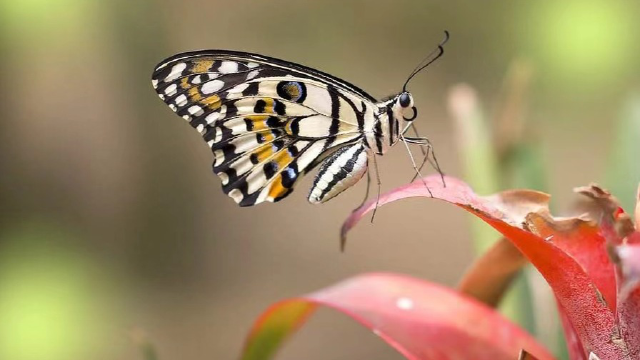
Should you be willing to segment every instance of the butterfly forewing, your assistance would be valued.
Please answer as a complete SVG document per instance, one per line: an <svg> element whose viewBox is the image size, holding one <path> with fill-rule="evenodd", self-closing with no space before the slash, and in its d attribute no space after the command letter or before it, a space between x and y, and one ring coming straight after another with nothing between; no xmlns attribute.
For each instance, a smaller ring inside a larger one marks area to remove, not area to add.
<svg viewBox="0 0 640 360"><path fill-rule="evenodd" d="M211 148L214 155L213 171L221 178L224 192L244 207L267 201L278 201L289 194L300 177L336 150L348 144L362 142L365 119L372 119L375 100L359 88L322 72L299 65L258 55L223 51L203 51L177 55L162 62L154 71L152 83L161 99L174 111L199 131Z"/></svg>

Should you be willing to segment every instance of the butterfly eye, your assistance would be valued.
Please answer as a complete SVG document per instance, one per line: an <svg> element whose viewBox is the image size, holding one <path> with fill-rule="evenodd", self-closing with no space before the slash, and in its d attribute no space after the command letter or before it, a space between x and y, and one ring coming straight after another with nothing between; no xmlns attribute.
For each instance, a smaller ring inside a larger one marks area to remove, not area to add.
<svg viewBox="0 0 640 360"><path fill-rule="evenodd" d="M401 94L399 98L399 103L401 107L406 108L410 106L411 102L411 98L409 94L410 93L405 92Z"/></svg>

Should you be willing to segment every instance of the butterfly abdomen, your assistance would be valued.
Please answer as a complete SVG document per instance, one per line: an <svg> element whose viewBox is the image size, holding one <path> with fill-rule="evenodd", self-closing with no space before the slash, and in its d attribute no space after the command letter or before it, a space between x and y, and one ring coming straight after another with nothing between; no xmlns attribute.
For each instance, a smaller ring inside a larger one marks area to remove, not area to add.
<svg viewBox="0 0 640 360"><path fill-rule="evenodd" d="M332 155L324 161L315 179L308 198L311 203L322 203L336 196L346 189L358 182L367 171L367 152L365 146L361 143L357 143L353 145L342 147Z"/></svg>

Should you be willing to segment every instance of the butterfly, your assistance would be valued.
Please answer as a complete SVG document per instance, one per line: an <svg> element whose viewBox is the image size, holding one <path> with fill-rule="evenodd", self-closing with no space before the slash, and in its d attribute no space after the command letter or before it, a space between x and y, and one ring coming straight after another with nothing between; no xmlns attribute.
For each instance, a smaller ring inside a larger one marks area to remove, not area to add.
<svg viewBox="0 0 640 360"><path fill-rule="evenodd" d="M431 145L427 138L405 136L417 114L412 95L405 89L411 78L443 54L443 45L449 39L446 31L445 38L438 46L436 56L428 62L429 56L413 71L398 94L379 101L358 87L331 75L302 65L257 54L224 50L209 50L181 53L164 60L155 69L152 76L152 84L159 97L176 113L190 123L202 136L213 152L213 171L221 179L223 191L241 206L250 206L265 202L276 202L288 196L300 178L320 164L319 169L307 199L312 203L323 203L336 196L359 181L367 172L371 160L377 168L376 156L385 154L389 148L400 142L420 145L426 162ZM419 170L411 155L414 168L419 175Z"/></svg>

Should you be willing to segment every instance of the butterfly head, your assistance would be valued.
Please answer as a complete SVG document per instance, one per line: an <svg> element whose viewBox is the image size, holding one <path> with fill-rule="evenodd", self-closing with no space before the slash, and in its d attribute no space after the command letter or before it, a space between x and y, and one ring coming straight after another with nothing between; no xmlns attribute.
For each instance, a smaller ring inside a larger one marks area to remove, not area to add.
<svg viewBox="0 0 640 360"><path fill-rule="evenodd" d="M445 38L439 43L437 48L422 61L411 73L403 85L402 92L396 96L394 106L394 114L397 119L401 118L408 122L413 121L417 116L417 110L414 104L412 95L407 90L407 86L413 77L434 62L444 54L444 44L448 41L449 37L448 31L445 31Z"/></svg>
<svg viewBox="0 0 640 360"><path fill-rule="evenodd" d="M400 117L406 121L413 121L417 116L417 109L414 105L414 101L412 95L408 91L404 91L397 95L394 102L393 107L394 113L397 118L401 118Z"/></svg>

